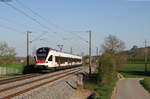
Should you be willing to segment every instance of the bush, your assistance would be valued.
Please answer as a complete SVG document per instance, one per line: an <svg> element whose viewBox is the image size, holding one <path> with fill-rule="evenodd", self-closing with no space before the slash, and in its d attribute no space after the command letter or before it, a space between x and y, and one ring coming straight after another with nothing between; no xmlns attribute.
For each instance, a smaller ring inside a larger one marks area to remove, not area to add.
<svg viewBox="0 0 150 99"><path fill-rule="evenodd" d="M144 88L150 92L150 78L143 78L145 79L140 81L140 82L143 86Z"/></svg>
<svg viewBox="0 0 150 99"><path fill-rule="evenodd" d="M109 80L110 84L108 85L100 85L94 82L88 81L85 82L84 85L85 88L91 89L97 92L100 96L98 98L96 97L93 99L110 99L112 94L112 92L114 88L114 86L115 86L118 79L116 78L112 78L112 79L110 82Z"/></svg>
<svg viewBox="0 0 150 99"><path fill-rule="evenodd" d="M105 53L105 55L104 53L100 59L100 64L98 70L99 74L99 78L100 84L105 85L109 85L110 83L110 79L111 81L114 76L115 78L117 73L116 72L116 62L114 54L110 53Z"/></svg>

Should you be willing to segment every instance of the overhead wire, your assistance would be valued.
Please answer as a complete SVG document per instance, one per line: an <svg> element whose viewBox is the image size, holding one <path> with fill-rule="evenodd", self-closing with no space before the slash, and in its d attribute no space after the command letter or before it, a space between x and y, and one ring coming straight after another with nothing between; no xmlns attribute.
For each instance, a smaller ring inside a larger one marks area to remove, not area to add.
<svg viewBox="0 0 150 99"><path fill-rule="evenodd" d="M41 15L37 12L33 10L33 9L28 6L24 4L19 0L14 0L23 7L27 9L31 12L36 16L37 16L43 20L47 23L48 23L53 26L57 28L61 28L62 30L67 31L63 28L62 28L59 26L55 24L51 21L47 19Z"/></svg>
<svg viewBox="0 0 150 99"><path fill-rule="evenodd" d="M38 32L41 31L43 31L37 28L36 31L31 28L33 28L33 27L26 24L16 22L18 23L15 22L17 21L15 21L11 19L11 20L7 18L1 17L0 15L0 21L4 21L10 24L19 25L19 26L23 26L24 29L25 27L28 28L32 29L32 32L33 31L37 33ZM7 27L11 28L11 30L19 32L16 30L18 29L15 29L11 27L7 26L2 26L2 25L0 26L7 29ZM39 31L37 31L37 30L38 30Z"/></svg>
<svg viewBox="0 0 150 99"><path fill-rule="evenodd" d="M43 36L43 35L47 33L45 32L41 34L37 37L35 38L30 42L33 42L37 40Z"/></svg>
<svg viewBox="0 0 150 99"><path fill-rule="evenodd" d="M58 32L55 32L51 29L45 25L44 25L38 21L38 20L26 13L22 10L14 6L13 5L6 2L4 2L6 5L12 8L18 12L22 14L33 21L40 25L42 27L48 30L52 31L53 34L56 34ZM37 39L37 38L36 37L36 39Z"/></svg>
<svg viewBox="0 0 150 99"><path fill-rule="evenodd" d="M13 31L18 33L21 32L21 31L11 27L2 25L0 23L0 28L5 28L5 29Z"/></svg>
<svg viewBox="0 0 150 99"><path fill-rule="evenodd" d="M26 27L26 28L30 28L31 29L33 27L26 25L22 23L15 23L15 21L14 20L10 20L11 19L3 18L3 17L0 17L0 19L1 21L4 21L10 24L19 25L19 26L23 26L24 29ZM40 29L39 31L41 31ZM36 29L37 30L37 29ZM37 32L37 31L36 32Z"/></svg>
<svg viewBox="0 0 150 99"><path fill-rule="evenodd" d="M16 2L27 9L35 15L37 16L46 22L47 22L51 25L57 28L59 28L59 29L64 31L65 32L72 34L73 33L55 24L49 20L48 20L44 17L42 16L38 13L34 11L32 10L34 9L32 9L28 6L24 4L19 0L15 0ZM87 42L87 40L80 36L76 34L73 35L75 35L80 39L86 42Z"/></svg>
<svg viewBox="0 0 150 99"><path fill-rule="evenodd" d="M52 29L51 29L45 25L44 25L35 18L31 16L22 10L20 10L20 9L16 7L11 4L7 3L4 3L15 10L20 13L27 17L38 24L42 27L48 30L52 31ZM88 41L86 40L82 37L76 34L73 34L73 33L62 28L56 25L51 22L48 21L50 23L55 27L60 29L66 32L78 37L80 39L86 42ZM43 20L45 20L47 22L47 20L39 14L35 12L31 9L27 7L26 8L28 9L35 15L42 19ZM37 39L41 38L42 35L46 33L42 33L41 35L32 40L33 41L37 40ZM55 33L57 32L52 32Z"/></svg>
<svg viewBox="0 0 150 99"><path fill-rule="evenodd" d="M38 12L36 12L28 6L24 4L19 0L15 0L18 4L24 8L28 9L32 14L38 17L47 23L51 24L50 23L52 24L50 25L57 27L58 29L58 26L45 18L46 17L41 16ZM53 31L53 33L59 34L58 33L58 32Z"/></svg>
<svg viewBox="0 0 150 99"><path fill-rule="evenodd" d="M18 12L22 14L30 19L38 24L42 27L48 30L53 31L51 29L43 24L33 17L29 15L22 10L21 10L18 8L9 3L5 2L4 3Z"/></svg>
<svg viewBox="0 0 150 99"><path fill-rule="evenodd" d="M16 32L21 32L21 31L19 31L18 29L14 29L15 28L9 27L9 26L0 25L2 28L8 29ZM17 25L18 23L16 24L11 20L2 17L0 17L0 21L5 21L5 22L8 22L12 24L14 24ZM19 25L25 26L25 27L30 27L24 24L19 23ZM38 37L42 37L44 34L46 34L46 33L43 33L40 35ZM32 40L32 41L35 41L36 39L39 39L36 36L35 39ZM32 31L32 32L36 32L37 33L37 31ZM43 31L43 32L47 32L47 31ZM39 31L38 32L39 33ZM30 28L31 28L31 27ZM40 30L41 31L41 30Z"/></svg>
<svg viewBox="0 0 150 99"><path fill-rule="evenodd" d="M51 22L51 25L57 27L58 29L58 26L48 20L42 16L38 13L36 12L32 9L26 5L24 4L19 0L15 0L16 2L24 8L28 9L32 14L38 17L47 23L48 21L49 25ZM59 33L57 32L52 32L57 34ZM42 35L42 34L41 33L41 35ZM63 39L63 38L62 37L62 39Z"/></svg>

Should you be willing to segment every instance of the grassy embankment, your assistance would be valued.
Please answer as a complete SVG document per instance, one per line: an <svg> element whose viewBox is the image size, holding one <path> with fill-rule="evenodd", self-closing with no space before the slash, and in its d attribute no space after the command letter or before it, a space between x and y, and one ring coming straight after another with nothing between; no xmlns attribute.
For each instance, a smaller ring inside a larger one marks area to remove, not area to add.
<svg viewBox="0 0 150 99"><path fill-rule="evenodd" d="M145 65L143 64L127 64L125 65L118 70L119 72L123 74L124 77L129 78L136 78L134 77L139 78L140 77L141 78L145 78L139 82L143 85L144 88L150 92L150 65L147 66L147 70L149 71L145 72Z"/></svg>
<svg viewBox="0 0 150 99"><path fill-rule="evenodd" d="M145 79L140 81L140 82L146 90L150 92L150 78L143 78Z"/></svg>
<svg viewBox="0 0 150 99"><path fill-rule="evenodd" d="M119 64L119 62L117 62L119 55L116 54L112 51L108 52L107 52L103 54L99 60L99 67L97 68L98 70L97 76L94 76L98 79L94 80L93 79L93 75L90 79L92 80L85 82L85 88L89 88L95 90L98 94L99 92L100 97L96 98L99 99L110 99L112 95L112 93L117 81L117 71L116 73L117 68L117 64Z"/></svg>
<svg viewBox="0 0 150 99"><path fill-rule="evenodd" d="M103 86L97 83L92 81L88 81L84 83L84 87L90 89L91 89L97 92L100 96L95 98L98 99L110 99L112 94L113 89L116 84L117 80L117 78L113 78L111 81L111 84L106 86L107 85Z"/></svg>
<svg viewBox="0 0 150 99"><path fill-rule="evenodd" d="M9 73L5 75L0 75L0 77L5 77L10 76L19 75L23 73L24 65L20 63L15 63L17 64L13 63L15 64L4 64L0 65L0 67L13 68L18 70L17 74L12 73L14 74L9 74Z"/></svg>

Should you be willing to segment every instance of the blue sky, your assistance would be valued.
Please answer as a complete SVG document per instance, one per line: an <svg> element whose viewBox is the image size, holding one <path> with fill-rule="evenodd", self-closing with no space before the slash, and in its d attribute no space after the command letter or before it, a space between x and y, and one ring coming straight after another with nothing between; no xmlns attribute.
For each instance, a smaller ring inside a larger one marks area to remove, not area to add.
<svg viewBox="0 0 150 99"><path fill-rule="evenodd" d="M30 45L31 53L32 55L33 50L39 47L44 46L48 46L57 49L56 45L60 44L64 44L64 50L69 52L71 47L73 48L73 52L77 54L81 54L81 52L88 53L88 44L77 36L78 35L82 37L88 41L88 33L84 31L92 30L92 50L93 56L96 52L96 47L100 47L104 40L104 38L110 34L115 35L126 43L126 49L130 48L134 45L142 46L145 39L149 41L150 33L150 1L146 0L147 1L141 0L18 0L19 1L44 17L47 21L43 20L37 16L36 16L27 9L16 2L17 0L11 0L14 2L9 2L9 4L13 5L26 13L32 17L37 20L42 24L46 26L51 29L44 28L32 20L28 18L22 14L16 11L4 3L0 1L0 42L5 41L11 46L16 48L17 56L26 56L26 30L33 31L29 38L32 40L39 36L40 34L45 33L40 39L35 41ZM84 32L73 32L69 33L69 31L82 31ZM45 38L47 40L41 40Z"/></svg>

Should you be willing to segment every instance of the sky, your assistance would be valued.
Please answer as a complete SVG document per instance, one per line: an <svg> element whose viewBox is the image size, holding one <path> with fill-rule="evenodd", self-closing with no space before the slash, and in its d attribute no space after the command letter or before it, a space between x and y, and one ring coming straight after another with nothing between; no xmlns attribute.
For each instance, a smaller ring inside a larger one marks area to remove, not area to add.
<svg viewBox="0 0 150 99"><path fill-rule="evenodd" d="M11 0L11 2L0 2L0 42L7 42L9 46L16 48L17 56L26 56L26 32L31 30L30 39L31 43L30 44L30 54L33 54L37 48L45 46L53 48L58 49L57 45L63 45L63 51L70 52L70 48L72 47L73 53L77 54L81 54L88 55L88 43L85 41L88 41L88 32L86 31L92 30L92 54L95 55L97 46L100 50L104 40L104 38L111 34L116 36L120 39L126 43L126 49L130 49L134 44L140 47L144 46L144 40L147 40L149 45L150 41L149 39L150 35L150 0Z"/></svg>

